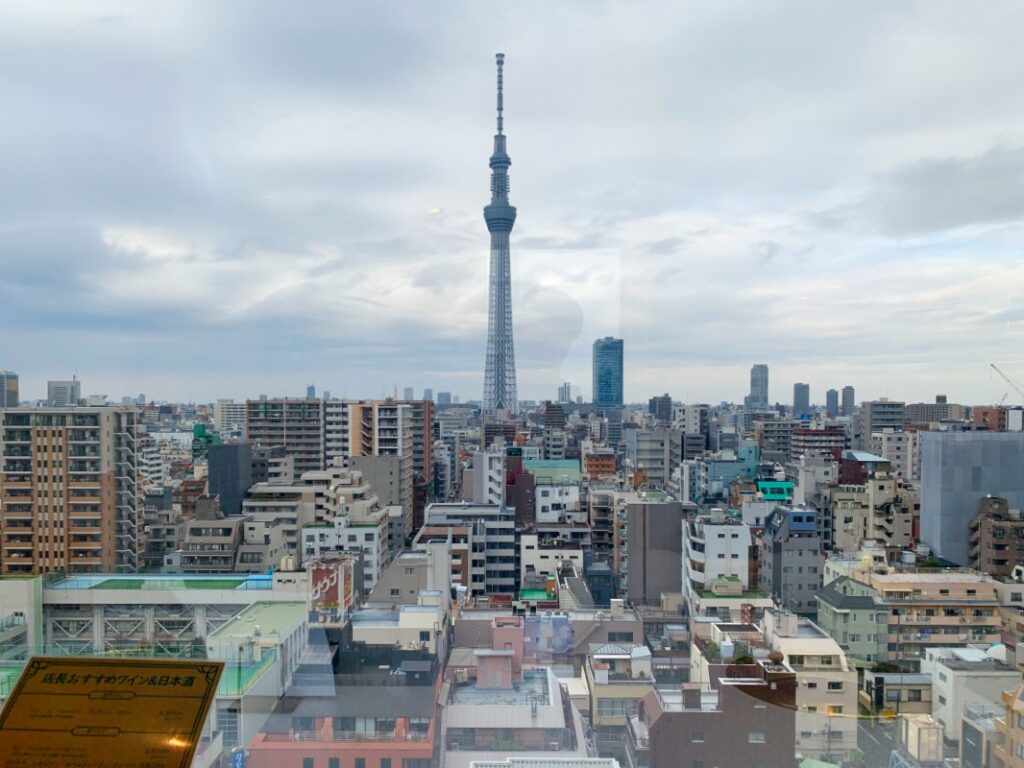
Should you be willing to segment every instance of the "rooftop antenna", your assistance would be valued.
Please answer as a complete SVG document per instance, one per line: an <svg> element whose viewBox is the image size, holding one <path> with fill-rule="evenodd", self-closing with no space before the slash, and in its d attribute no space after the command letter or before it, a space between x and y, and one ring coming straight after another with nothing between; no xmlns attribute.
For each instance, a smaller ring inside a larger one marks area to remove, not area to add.
<svg viewBox="0 0 1024 768"><path fill-rule="evenodd" d="M502 53L496 53L497 75L497 134L503 135L503 65L505 55Z"/></svg>

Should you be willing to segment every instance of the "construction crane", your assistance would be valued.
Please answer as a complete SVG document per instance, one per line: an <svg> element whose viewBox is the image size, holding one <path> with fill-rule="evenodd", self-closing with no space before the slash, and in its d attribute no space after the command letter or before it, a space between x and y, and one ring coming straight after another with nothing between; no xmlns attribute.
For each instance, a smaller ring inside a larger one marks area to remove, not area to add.
<svg viewBox="0 0 1024 768"><path fill-rule="evenodd" d="M994 363L990 363L991 368L1014 390L1019 394L1024 403L1024 385L1023 385L1011 378L1005 373ZM1003 400L1000 401L1000 405L1005 401L1006 395L1004 395Z"/></svg>

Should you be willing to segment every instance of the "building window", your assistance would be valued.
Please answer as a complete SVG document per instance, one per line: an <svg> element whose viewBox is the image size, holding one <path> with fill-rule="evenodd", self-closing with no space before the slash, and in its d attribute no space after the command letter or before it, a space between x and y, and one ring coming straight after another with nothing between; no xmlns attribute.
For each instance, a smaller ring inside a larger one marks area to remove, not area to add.
<svg viewBox="0 0 1024 768"><path fill-rule="evenodd" d="M748 743L765 743L766 740L764 732L755 732L753 731L748 733Z"/></svg>
<svg viewBox="0 0 1024 768"><path fill-rule="evenodd" d="M354 768L366 768L366 761L364 757L354 757Z"/></svg>
<svg viewBox="0 0 1024 768"><path fill-rule="evenodd" d="M908 689L908 701L914 701L918 702L922 701L922 691L919 689Z"/></svg>
<svg viewBox="0 0 1024 768"><path fill-rule="evenodd" d="M303 757L302 764L303 768L314 768L314 757Z"/></svg>
<svg viewBox="0 0 1024 768"><path fill-rule="evenodd" d="M328 760L328 768L340 768L340 758L336 757L329 757Z"/></svg>
<svg viewBox="0 0 1024 768"><path fill-rule="evenodd" d="M828 684L828 691L839 691L843 690L843 682L833 682L829 681Z"/></svg>
<svg viewBox="0 0 1024 768"><path fill-rule="evenodd" d="M380 768L392 768L392 762L391 758L387 757L382 757L380 760Z"/></svg>
<svg viewBox="0 0 1024 768"><path fill-rule="evenodd" d="M697 743L704 742L704 733L702 732L695 731L691 733L691 741Z"/></svg>

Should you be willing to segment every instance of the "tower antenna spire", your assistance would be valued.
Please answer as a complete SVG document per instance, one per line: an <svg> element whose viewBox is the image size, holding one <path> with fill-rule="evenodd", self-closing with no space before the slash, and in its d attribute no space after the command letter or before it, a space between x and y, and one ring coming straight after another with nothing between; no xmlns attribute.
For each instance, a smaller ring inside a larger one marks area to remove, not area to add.
<svg viewBox="0 0 1024 768"><path fill-rule="evenodd" d="M503 75L504 53L496 53L497 75L497 134L503 135Z"/></svg>

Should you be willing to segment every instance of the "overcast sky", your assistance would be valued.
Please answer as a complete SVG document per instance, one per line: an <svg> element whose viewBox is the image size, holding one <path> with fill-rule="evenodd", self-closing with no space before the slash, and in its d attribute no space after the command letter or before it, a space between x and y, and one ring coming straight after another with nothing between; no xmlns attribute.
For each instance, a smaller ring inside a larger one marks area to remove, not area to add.
<svg viewBox="0 0 1024 768"><path fill-rule="evenodd" d="M1024 380L1024 97L1024 19L1019 2L627 2L615 3L207 2L29 2L0 7L0 366L21 373L23 397L43 396L47 379L80 375L84 392L180 400L302 393L307 382L346 396L378 396L398 385L481 396L486 326L488 159L494 127L494 51L504 51L512 201L519 213L512 240L514 317L520 398L550 398L565 379L589 397L592 339L609 334L626 339L626 398L638 400L666 391L678 400L739 400L747 391L751 363L771 365L771 399L790 401L794 381L809 381L815 403L828 387L856 386L858 396L987 403L1009 389L988 370L990 360Z"/></svg>

